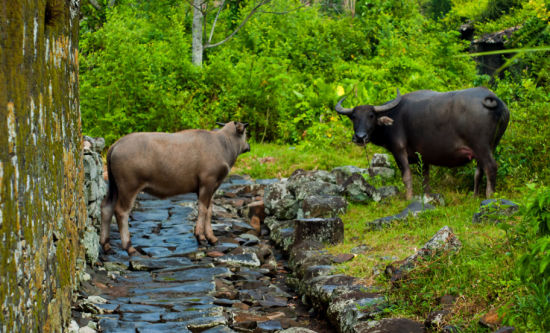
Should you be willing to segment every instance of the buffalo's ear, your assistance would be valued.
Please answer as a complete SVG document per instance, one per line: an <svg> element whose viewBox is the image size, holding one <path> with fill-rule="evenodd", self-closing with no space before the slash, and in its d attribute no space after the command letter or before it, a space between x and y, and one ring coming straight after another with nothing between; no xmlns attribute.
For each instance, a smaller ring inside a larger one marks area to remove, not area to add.
<svg viewBox="0 0 550 333"><path fill-rule="evenodd" d="M247 125L249 124L245 123L236 122L236 130L239 135L243 134L245 130Z"/></svg>
<svg viewBox="0 0 550 333"><path fill-rule="evenodd" d="M378 126L379 125L391 126L393 124L394 120L386 116L382 116L377 119Z"/></svg>

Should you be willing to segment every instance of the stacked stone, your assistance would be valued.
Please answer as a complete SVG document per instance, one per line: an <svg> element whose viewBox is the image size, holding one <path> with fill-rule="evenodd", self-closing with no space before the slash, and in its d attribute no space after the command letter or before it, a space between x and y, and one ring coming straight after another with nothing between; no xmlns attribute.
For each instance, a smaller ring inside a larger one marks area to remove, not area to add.
<svg viewBox="0 0 550 333"><path fill-rule="evenodd" d="M308 230L308 234L316 236L318 241L327 242L340 242L343 238L343 225L338 216L346 212L348 201L359 202L379 201L387 197L397 195L397 188L393 186L383 186L376 188L366 180L375 178L386 179L393 178L395 174L394 170L390 167L389 157L384 154L374 154L369 169L364 169L353 166L338 167L329 172L324 170L306 171L300 169L295 171L289 178L268 186L265 191L264 200L266 217L264 222L271 232L271 237L279 247L288 252L295 243L295 235L302 236L304 230ZM323 236L321 225L342 228L341 235L335 239Z"/></svg>
<svg viewBox="0 0 550 333"><path fill-rule="evenodd" d="M103 175L103 165L101 157L101 153L105 146L105 142L103 138L93 138L86 136L84 138L84 149L83 162L85 177L85 200L87 207L87 215L85 232L82 241L85 248L87 261L92 265L98 260L99 250L99 231L101 220L101 203L107 191L107 187Z"/></svg>

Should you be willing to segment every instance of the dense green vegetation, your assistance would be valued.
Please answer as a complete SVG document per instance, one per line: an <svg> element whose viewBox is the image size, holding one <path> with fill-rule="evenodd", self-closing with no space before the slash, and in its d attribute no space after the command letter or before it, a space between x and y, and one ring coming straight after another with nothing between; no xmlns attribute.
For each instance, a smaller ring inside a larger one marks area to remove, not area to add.
<svg viewBox="0 0 550 333"><path fill-rule="evenodd" d="M332 108L341 95L349 94L345 107L357 104L380 104L392 98L397 87L404 93L420 89L449 90L486 85L505 101L511 111L511 121L496 153L498 165L497 196L515 200L524 206L521 214L498 225L489 224L471 225L471 217L481 201L470 196L474 166L452 169L434 168L432 187L445 196L448 205L388 231L364 231L364 221L396 213L407 204L402 197L375 205L352 205L344 218L347 231L346 242L330 251L345 251L362 243L372 245L375 252L357 258L342 270L364 278L369 283L390 284L386 281L372 280L372 268L380 263L370 257L374 254L403 258L409 255L443 225L450 225L464 244L463 250L443 260L431 262L413 272L412 278L398 289L388 287L393 305L390 315L422 319L437 306L436 298L449 293L460 299L447 321L468 331L484 331L477 323L478 317L495 308L505 324L515 325L519 331L548 331L550 324L550 241L548 234L550 193L547 189L549 179L550 95L550 2L546 0L359 0L351 10L342 1L321 2L305 5L295 0L275 0L254 15L229 42L207 50L202 68L191 64L192 6L186 1L119 0L110 8L107 0L97 0L105 6L99 11L85 1L82 7L80 50L81 109L85 134L105 137L108 145L123 135L135 131L175 131L188 128L213 128L216 121L242 120L250 123L252 152L241 157L234 171L264 178L288 176L295 168L328 169L345 163L366 167L367 157L384 150L375 147L359 148L350 144L351 126L349 120L335 114ZM518 28L505 43L507 49L520 49L517 53L506 54L506 63L492 76L477 74L475 58L468 55L470 42L461 39L459 27L466 22L475 28L474 38L513 27ZM251 0L224 1L225 9L219 16L213 40L221 40L238 26L254 5ZM205 33L209 33L216 10L206 17ZM403 189L397 175L393 182ZM416 176L415 193L421 187Z"/></svg>

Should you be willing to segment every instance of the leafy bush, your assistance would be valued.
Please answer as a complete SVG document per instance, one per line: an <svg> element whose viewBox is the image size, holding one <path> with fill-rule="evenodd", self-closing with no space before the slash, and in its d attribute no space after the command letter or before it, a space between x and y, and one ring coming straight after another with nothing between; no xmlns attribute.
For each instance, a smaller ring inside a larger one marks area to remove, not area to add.
<svg viewBox="0 0 550 333"><path fill-rule="evenodd" d="M531 185L531 193L525 209L523 223L516 227L516 231L523 241L517 245L516 250L526 247L525 251L519 258L517 266L517 273L524 288L523 293L517 296L510 312L505 319L508 323L521 326L530 331L550 331L550 188L542 187L537 190Z"/></svg>
<svg viewBox="0 0 550 333"><path fill-rule="evenodd" d="M521 0L489 0L487 6L481 14L482 20L494 20L498 18L504 14L506 14L516 7L517 7L521 4Z"/></svg>
<svg viewBox="0 0 550 333"><path fill-rule="evenodd" d="M424 88L447 90L467 85L475 76L474 63L466 58L451 58L465 49L456 33L439 31L441 27L422 16L418 5L411 2L390 2L377 0L358 5L358 19L344 16L326 16L319 6L311 6L283 15L257 14L233 40L220 47L208 50L203 68L195 68L190 61L190 5L178 1L167 4L137 3L122 3L112 9L106 9L106 19L103 26L83 29L81 40L81 104L85 134L105 136L108 144L124 134L135 131L173 131L194 127L212 128L214 121L245 120L250 123L250 132L254 140L297 143L305 139L320 145L338 142L319 134L336 128L339 136L350 130L349 122L329 121L335 114L332 108L337 98L337 86L343 86L346 92L355 92L355 103L381 103L392 98L397 86L404 92ZM220 36L229 31L235 23L234 5L231 11L221 14L218 25ZM291 0L274 3L273 11L282 11L297 5ZM239 12L239 17L247 13L252 3L242 3Z"/></svg>

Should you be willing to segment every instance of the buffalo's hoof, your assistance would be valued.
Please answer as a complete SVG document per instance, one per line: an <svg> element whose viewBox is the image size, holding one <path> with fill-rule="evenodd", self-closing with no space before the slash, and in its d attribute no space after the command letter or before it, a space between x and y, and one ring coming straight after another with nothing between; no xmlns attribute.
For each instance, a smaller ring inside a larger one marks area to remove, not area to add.
<svg viewBox="0 0 550 333"><path fill-rule="evenodd" d="M208 245L208 243L206 237L205 238L204 234L196 235L195 233L195 236L199 245L204 247Z"/></svg>
<svg viewBox="0 0 550 333"><path fill-rule="evenodd" d="M213 245L217 244L218 240L218 238L214 236L209 236L207 237L210 244Z"/></svg>
<svg viewBox="0 0 550 333"><path fill-rule="evenodd" d="M113 254L114 252L110 244L108 243L104 243L106 244L103 244L102 248L104 253L107 254Z"/></svg>

